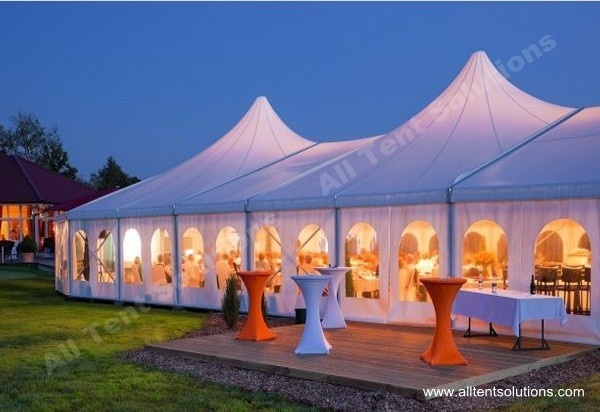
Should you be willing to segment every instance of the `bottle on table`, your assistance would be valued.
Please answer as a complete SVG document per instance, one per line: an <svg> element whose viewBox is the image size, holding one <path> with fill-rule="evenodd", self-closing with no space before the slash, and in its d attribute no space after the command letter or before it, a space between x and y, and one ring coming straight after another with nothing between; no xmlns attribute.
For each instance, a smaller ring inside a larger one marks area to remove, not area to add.
<svg viewBox="0 0 600 412"><path fill-rule="evenodd" d="M481 270L479 270L478 281L478 289L481 290L483 289L483 275Z"/></svg>
<svg viewBox="0 0 600 412"><path fill-rule="evenodd" d="M534 295L535 293L536 295L536 288L535 279L535 275L532 275L531 277L530 290L530 294Z"/></svg>
<svg viewBox="0 0 600 412"><path fill-rule="evenodd" d="M497 293L497 280L495 276L492 279L492 293Z"/></svg>

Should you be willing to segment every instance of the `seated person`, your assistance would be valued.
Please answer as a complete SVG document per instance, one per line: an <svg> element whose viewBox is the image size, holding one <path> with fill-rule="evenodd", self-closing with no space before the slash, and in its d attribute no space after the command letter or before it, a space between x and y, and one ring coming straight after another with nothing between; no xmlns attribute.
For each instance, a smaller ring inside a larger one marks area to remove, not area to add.
<svg viewBox="0 0 600 412"><path fill-rule="evenodd" d="M169 283L172 283L171 268L164 263L162 253L157 258L157 263L153 266L152 271L152 283L160 285L165 285Z"/></svg>
<svg viewBox="0 0 600 412"><path fill-rule="evenodd" d="M301 275L312 274L319 274L319 273L314 267L312 263L312 256L308 254L304 256L304 263L300 266L299 270L299 274Z"/></svg>
<svg viewBox="0 0 600 412"><path fill-rule="evenodd" d="M183 287L200 287L200 285L204 283L204 276L200 269L199 265L192 254L189 254L187 259L183 264Z"/></svg>

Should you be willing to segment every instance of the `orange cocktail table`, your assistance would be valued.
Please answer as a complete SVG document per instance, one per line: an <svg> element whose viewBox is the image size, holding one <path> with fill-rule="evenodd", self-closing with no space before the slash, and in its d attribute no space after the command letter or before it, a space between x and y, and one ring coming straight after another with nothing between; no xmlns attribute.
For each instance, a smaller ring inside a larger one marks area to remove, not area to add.
<svg viewBox="0 0 600 412"><path fill-rule="evenodd" d="M268 280L272 273L265 271L242 271L237 273L244 283L248 291L249 299L249 308L247 320L244 326L235 338L241 340L249 340L258 341L274 339L276 336L268 327L263 318L261 301L264 288Z"/></svg>
<svg viewBox="0 0 600 412"><path fill-rule="evenodd" d="M420 280L431 297L436 313L436 327L432 343L428 349L421 355L421 359L433 366L436 365L465 365L469 363L460 353L457 348L452 334L450 316L453 303L458 291L467 280L463 278L424 278Z"/></svg>

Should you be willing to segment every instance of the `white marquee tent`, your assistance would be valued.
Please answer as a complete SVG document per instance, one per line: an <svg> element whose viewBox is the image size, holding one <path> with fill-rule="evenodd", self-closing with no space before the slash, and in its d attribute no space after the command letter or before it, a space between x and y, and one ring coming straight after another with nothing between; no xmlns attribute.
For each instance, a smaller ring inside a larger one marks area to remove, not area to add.
<svg viewBox="0 0 600 412"><path fill-rule="evenodd" d="M280 120L264 98L259 98L240 122L231 131L206 150L176 168L71 211L57 229L57 289L67 295L205 308L219 308L222 290L218 289L220 270L234 260L246 269L260 267L264 261L280 271L271 281L267 295L270 314L291 315L298 304L298 291L289 277L325 263L350 264L353 269L342 286L340 299L345 318L377 322L432 323L434 310L412 277L419 275L465 274L483 250L493 252L496 272L501 270L511 288L526 290L533 269L537 234L555 219L571 219L583 226L589 250L600 241L598 230L598 173L591 159L600 147L596 142L600 121L599 108L575 109L545 103L517 89L501 76L483 52L476 52L446 90L412 119L384 136L342 142L316 143L298 136ZM567 339L598 342L598 303L590 300L591 316L574 315L563 328L549 324L552 333L567 332ZM159 254L172 261L172 283L155 282L154 272ZM192 270L184 262L188 257L201 267L204 279L198 286L185 278ZM596 254L588 262L596 268ZM597 296L594 282L590 296ZM140 271L140 277L132 280L131 275Z"/></svg>

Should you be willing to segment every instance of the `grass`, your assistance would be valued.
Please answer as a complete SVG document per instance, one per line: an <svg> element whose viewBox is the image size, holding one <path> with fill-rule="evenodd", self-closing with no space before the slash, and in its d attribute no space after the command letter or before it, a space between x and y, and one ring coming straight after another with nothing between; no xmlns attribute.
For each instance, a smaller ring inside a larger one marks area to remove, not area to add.
<svg viewBox="0 0 600 412"><path fill-rule="evenodd" d="M600 374L596 374L580 382L573 384L559 387L565 389L583 389L585 396L557 397L544 397L528 398L514 403L503 410L509 412L532 412L545 411L549 412L580 411L587 411L591 412L600 410ZM553 388L555 394L559 388Z"/></svg>
<svg viewBox="0 0 600 412"><path fill-rule="evenodd" d="M1 267L0 273L0 411L60 411L64 410L95 411L99 410L128 411L150 410L157 411L204 410L217 411L299 411L308 409L292 403L277 395L247 392L217 385L201 383L190 376L152 369L120 360L123 353L148 343L175 339L200 326L207 318L203 314L154 308L143 311L136 307L84 302L69 302L54 292L54 275L27 267Z"/></svg>

